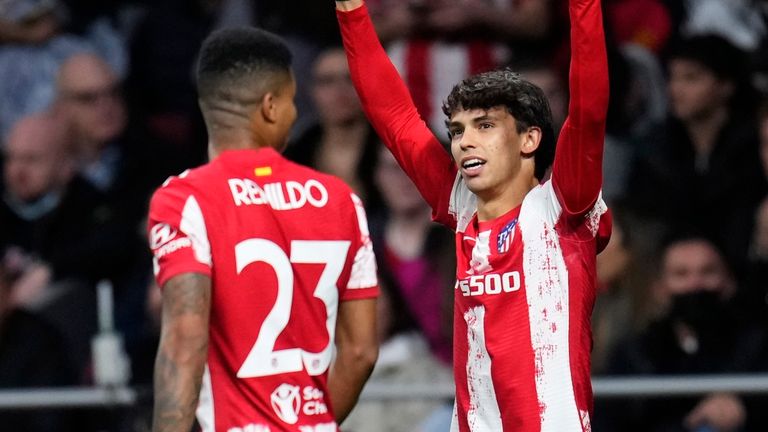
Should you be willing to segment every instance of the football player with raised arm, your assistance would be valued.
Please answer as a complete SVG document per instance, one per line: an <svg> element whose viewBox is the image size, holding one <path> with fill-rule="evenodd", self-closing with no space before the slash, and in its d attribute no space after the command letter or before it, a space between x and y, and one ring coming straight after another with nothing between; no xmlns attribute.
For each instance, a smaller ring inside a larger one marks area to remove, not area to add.
<svg viewBox="0 0 768 432"><path fill-rule="evenodd" d="M403 82L380 45L363 0L336 1L338 18L352 76L369 120L433 209L433 218L455 230L457 262L454 313L454 372L457 400L452 430L467 431L566 432L591 430L592 392L590 379L591 315L595 298L595 260L610 236L610 219L601 196L603 142L608 99L608 72L600 0L569 0L571 46L569 115L558 138L554 135L549 105L541 90L508 69L473 75L454 87L444 105L450 141L450 156L420 117Z"/></svg>

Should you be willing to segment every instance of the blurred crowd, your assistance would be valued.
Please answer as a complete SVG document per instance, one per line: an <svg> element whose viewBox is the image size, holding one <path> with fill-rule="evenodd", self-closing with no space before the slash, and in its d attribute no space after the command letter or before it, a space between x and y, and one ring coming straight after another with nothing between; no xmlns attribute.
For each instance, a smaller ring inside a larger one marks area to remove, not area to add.
<svg viewBox="0 0 768 432"><path fill-rule="evenodd" d="M0 13L0 388L92 385L95 381L90 343L98 330L96 284L107 279L114 291L114 322L131 363L129 385L149 385L158 333L159 290L154 284L144 225L149 196L166 178L206 162L207 142L194 88L194 67L200 42L215 28L246 25L260 26L284 36L294 54L299 116L285 153L289 158L344 179L359 193L366 205L379 262L382 296L379 306L381 354L371 381L390 383L450 383L454 236L431 222L429 208L368 124L351 83L331 1L223 0L1 0ZM603 195L613 212L614 232L608 248L598 257L598 298L592 324L594 332L593 369L596 375L659 375L768 372L768 0L603 0L608 41L611 93L606 140ZM568 104L568 18L565 0L368 0L376 28L422 114L438 137L447 137L440 105L452 86L468 74L508 66L545 90L558 126L565 120ZM596 401L594 431L768 431L765 409L768 397L720 393L695 397ZM345 431L448 431L451 400L362 402L343 427ZM0 422L15 431L146 431L148 414L52 410L44 412L0 412Z"/></svg>

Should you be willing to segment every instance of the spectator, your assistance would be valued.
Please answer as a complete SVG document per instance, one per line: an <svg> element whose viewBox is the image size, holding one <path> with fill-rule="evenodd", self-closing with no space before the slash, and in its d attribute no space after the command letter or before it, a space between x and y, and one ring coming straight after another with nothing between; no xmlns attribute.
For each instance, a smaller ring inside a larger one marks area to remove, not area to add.
<svg viewBox="0 0 768 432"><path fill-rule="evenodd" d="M755 208L766 190L766 182L759 165L757 131L754 121L754 112L742 52L719 36L693 36L684 40L672 50L668 61L669 79L670 114L666 127L661 129L662 135L638 151L638 162L631 179L629 194L638 211L648 220L661 220L672 230L690 226L721 242L735 273L741 274L748 245L750 221Z"/></svg>
<svg viewBox="0 0 768 432"><path fill-rule="evenodd" d="M0 3L0 137L5 137L11 127L19 118L48 109L55 98L55 76L62 62L74 54L87 51L99 52L122 74L126 69L124 48L114 29L107 25L98 25L79 34L70 33L65 9L59 0L13 0Z"/></svg>
<svg viewBox="0 0 768 432"><path fill-rule="evenodd" d="M593 373L600 374L604 373L609 356L617 343L638 330L647 318L650 303L642 291L650 282L649 254L648 250L651 245L643 241L643 226L636 223L621 204L614 203L610 206L613 211L613 228L610 242L597 258L597 270L598 292L592 318L593 337L592 366Z"/></svg>
<svg viewBox="0 0 768 432"><path fill-rule="evenodd" d="M288 158L294 161L337 176L349 184L363 200L368 208L376 207L378 199L370 189L371 179L371 165L377 146L378 139L363 112L359 99L350 79L349 70L344 50L340 47L332 47L319 54L312 68L311 87L311 96L318 115L318 123L310 127L287 147L285 154Z"/></svg>
<svg viewBox="0 0 768 432"><path fill-rule="evenodd" d="M15 269L10 261L4 260L0 265L0 388L8 388L15 389L37 387L52 387L74 385L77 381L58 330L35 313L21 307L13 301L14 291L21 281L21 269ZM83 430L73 424L74 418L65 410L47 410L43 412L4 411L0 412L0 422L5 430L29 432L68 431Z"/></svg>
<svg viewBox="0 0 768 432"><path fill-rule="evenodd" d="M641 45L633 43L624 43L620 45L609 45L608 53L610 77L610 99L606 130L606 139L603 166L604 179L603 184L603 196L608 202L625 200L632 166L639 148L648 141L654 131L664 124L667 108L664 77L657 59L651 51Z"/></svg>
<svg viewBox="0 0 768 432"><path fill-rule="evenodd" d="M615 351L608 366L608 374L659 374L664 375L710 373L747 372L765 369L764 361L766 334L762 324L739 310L732 301L739 287L722 254L712 242L698 235L685 235L671 240L662 250L658 280L654 288L661 307L659 315L644 330L622 342ZM611 418L611 430L655 432L687 431L706 426L717 431L766 430L756 423L760 411L753 411L752 400L733 394L716 393L695 398L657 399L639 400L620 406L602 407L603 419Z"/></svg>
<svg viewBox="0 0 768 432"><path fill-rule="evenodd" d="M130 201L130 205L123 205L127 210L135 206L136 220L143 215L145 207L140 205L147 198L150 188L161 181L143 159L143 144L130 128L119 77L103 59L95 54L84 53L72 56L63 63L58 73L57 88L57 108L70 124L74 141L79 173L94 187L120 201Z"/></svg>
<svg viewBox="0 0 768 432"><path fill-rule="evenodd" d="M95 293L88 287L100 279L110 279L115 283L117 315L124 311L123 294L132 292L127 282L141 274L134 266L137 261L134 252L140 245L137 233L110 207L106 197L75 173L75 164L66 121L57 114L45 113L26 117L13 128L5 147L4 172L5 189L0 207L0 251L18 257L17 262L23 263L23 284L13 290L17 303L38 310L49 319L55 321L68 339L74 365L80 369L84 379L88 379L87 364L91 336L95 330L95 314L82 312L95 309ZM131 328L129 324L118 320L119 330Z"/></svg>
<svg viewBox="0 0 768 432"><path fill-rule="evenodd" d="M0 225L4 227L1 234L3 249L14 246L27 253L42 257L50 262L52 253L49 249L51 237L43 234L52 228L51 217L58 210L65 209L74 210L71 205L65 206L74 173L74 165L66 125L61 118L48 114L29 116L19 121L11 131L5 146L3 163L4 185L3 200L0 206ZM73 271L74 269L57 268L61 271Z"/></svg>
<svg viewBox="0 0 768 432"><path fill-rule="evenodd" d="M67 120L71 129L79 178L100 195L99 216L106 221L100 228L89 227L99 234L98 245L85 243L83 253L90 254L98 252L114 260L111 264L101 268L110 270L106 276L113 281L116 292L116 325L126 333L126 339L138 337L138 327L133 322L143 316L146 286L150 277L150 261L140 224L146 212L150 189L164 181L165 175L156 158L150 157L143 138L143 132L136 127L127 114L119 76L102 57L89 53L82 53L70 57L63 63L58 75L56 112ZM90 255L88 266L94 266L98 260Z"/></svg>
<svg viewBox="0 0 768 432"><path fill-rule="evenodd" d="M64 20L62 16L56 12L57 2L45 0L22 0L3 3L0 9L0 78L0 139L5 139L12 125L24 116L46 110L54 99L55 93L55 74L61 62L66 57L89 48L88 44L82 39L63 33Z"/></svg>
<svg viewBox="0 0 768 432"><path fill-rule="evenodd" d="M382 198L383 205L381 211L371 216L371 233L377 254L391 272L395 287L404 299L409 311L425 336L432 353L445 364L452 364L452 327L454 247L450 233L431 221L431 210L412 182L398 165L393 155L381 144L377 151L377 160L373 167L375 185Z"/></svg>

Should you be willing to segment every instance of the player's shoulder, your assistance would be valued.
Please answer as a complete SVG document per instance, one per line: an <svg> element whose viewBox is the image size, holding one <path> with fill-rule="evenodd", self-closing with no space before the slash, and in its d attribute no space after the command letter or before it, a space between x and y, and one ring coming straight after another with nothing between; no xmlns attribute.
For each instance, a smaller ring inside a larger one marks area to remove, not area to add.
<svg viewBox="0 0 768 432"><path fill-rule="evenodd" d="M210 175L211 168L210 163L196 168L187 169L176 175L170 176L158 187L154 191L151 198L151 206L154 206L166 203L185 199L190 195L195 194L195 191L201 188L201 185L205 183L204 179Z"/></svg>

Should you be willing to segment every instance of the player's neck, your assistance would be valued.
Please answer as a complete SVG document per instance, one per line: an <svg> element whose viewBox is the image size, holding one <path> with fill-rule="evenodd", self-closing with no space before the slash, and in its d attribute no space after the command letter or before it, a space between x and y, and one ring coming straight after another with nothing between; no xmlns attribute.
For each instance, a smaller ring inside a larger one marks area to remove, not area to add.
<svg viewBox="0 0 768 432"><path fill-rule="evenodd" d="M271 147L266 139L253 131L245 129L233 129L220 130L215 133L210 135L209 140L209 153L211 160L224 151L233 150L257 149Z"/></svg>
<svg viewBox="0 0 768 432"><path fill-rule="evenodd" d="M507 213L513 209L521 205L525 197L540 182L533 176L518 176L515 180L499 187L495 190L487 191L478 194L477 212L478 220L482 222L495 219Z"/></svg>

